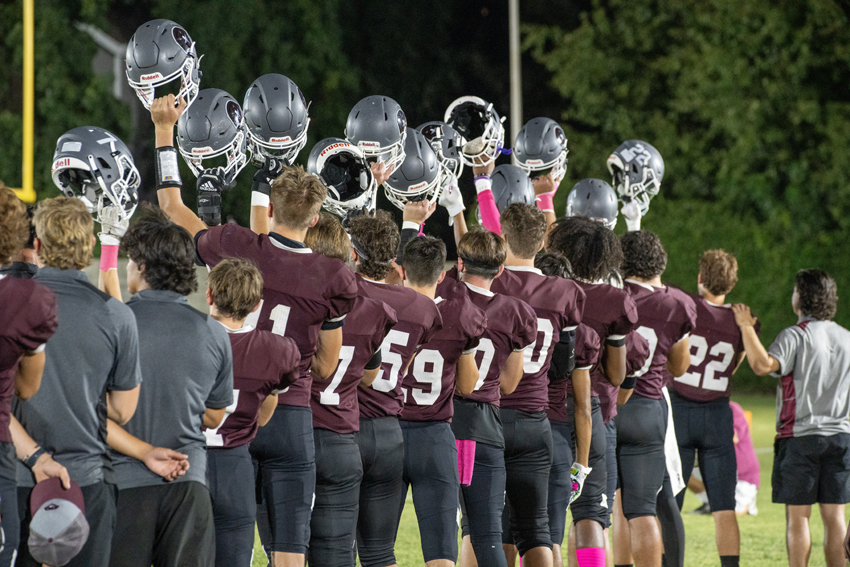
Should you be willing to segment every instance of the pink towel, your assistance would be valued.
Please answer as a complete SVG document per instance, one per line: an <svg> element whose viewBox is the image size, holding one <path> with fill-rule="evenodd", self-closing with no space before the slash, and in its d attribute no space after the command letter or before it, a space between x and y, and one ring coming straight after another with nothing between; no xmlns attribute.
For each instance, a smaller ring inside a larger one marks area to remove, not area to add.
<svg viewBox="0 0 850 567"><path fill-rule="evenodd" d="M576 556L579 567L605 567L606 563L605 548L585 548L576 550Z"/></svg>
<svg viewBox="0 0 850 567"><path fill-rule="evenodd" d="M456 440L458 459L458 467L460 484L468 487L471 483L474 465L476 441L472 440Z"/></svg>

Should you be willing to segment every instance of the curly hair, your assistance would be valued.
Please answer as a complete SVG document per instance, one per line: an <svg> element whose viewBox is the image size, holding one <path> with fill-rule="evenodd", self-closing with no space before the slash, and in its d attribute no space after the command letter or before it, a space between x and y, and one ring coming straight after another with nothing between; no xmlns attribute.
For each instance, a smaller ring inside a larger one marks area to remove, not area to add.
<svg viewBox="0 0 850 567"><path fill-rule="evenodd" d="M338 218L326 212L322 212L316 225L308 229L305 238L305 245L314 252L327 257L338 259L347 264L350 258L350 243L349 238Z"/></svg>
<svg viewBox="0 0 850 567"><path fill-rule="evenodd" d="M364 215L353 218L350 222L349 231L351 238L352 244L359 257L359 271L368 278L379 280L383 280L392 268L391 262L396 256L400 240L400 232L390 213L379 209L374 215Z"/></svg>
<svg viewBox="0 0 850 567"><path fill-rule="evenodd" d="M534 263L535 267L541 271L544 275L560 277L570 279L572 278L572 271L570 262L566 257L558 253L547 252L536 257Z"/></svg>
<svg viewBox="0 0 850 567"><path fill-rule="evenodd" d="M45 266L63 269L75 269L82 270L91 264L93 257L94 239L93 235L94 221L82 201L75 198L57 197L44 200L38 204L33 220L41 247L38 254L40 260Z"/></svg>
<svg viewBox="0 0 850 567"><path fill-rule="evenodd" d="M650 231L642 230L625 233L621 238L622 251L624 258L622 265L622 272L625 277L635 277L645 280L649 280L660 275L665 271L667 262L667 255L658 236Z"/></svg>
<svg viewBox="0 0 850 567"><path fill-rule="evenodd" d="M458 256L464 263L464 273L473 276L478 276L491 279L498 274L500 266L506 261L506 243L500 236L483 228L472 228L459 241L457 247Z"/></svg>
<svg viewBox="0 0 850 567"><path fill-rule="evenodd" d="M619 267L623 260L623 253L619 240L613 232L601 223L586 217L575 216L560 219L555 222L549 235L547 251L563 255L570 263L573 276L585 281L593 282L603 280Z"/></svg>
<svg viewBox="0 0 850 567"><path fill-rule="evenodd" d="M30 223L26 208L13 191L0 182L0 264L6 264L11 257L20 251L27 243L30 233Z"/></svg>
<svg viewBox="0 0 850 567"><path fill-rule="evenodd" d="M820 320L832 320L836 313L838 299L836 282L827 272L817 269L800 270L796 276L795 284L799 299L799 307L802 313Z"/></svg>
<svg viewBox="0 0 850 567"><path fill-rule="evenodd" d="M521 203L511 203L502 213L500 218L502 233L512 253L520 259L533 259L541 248L547 228L546 220L543 212L534 206Z"/></svg>
<svg viewBox="0 0 850 567"><path fill-rule="evenodd" d="M142 207L142 218L129 229L121 240L121 247L131 260L136 263L142 272L141 276L150 288L156 290L169 290L186 296L197 290L198 285L195 267L195 249L192 237L185 229L170 221L158 207L144 203Z"/></svg>
<svg viewBox="0 0 850 567"><path fill-rule="evenodd" d="M727 294L733 289L738 280L737 274L738 266L735 256L721 249L706 250L699 260L699 270L700 280L703 288L713 295L720 296Z"/></svg>
<svg viewBox="0 0 850 567"><path fill-rule="evenodd" d="M208 285L214 305L223 316L243 321L261 301L264 282L262 275L256 265L251 261L240 258L225 258L209 272Z"/></svg>

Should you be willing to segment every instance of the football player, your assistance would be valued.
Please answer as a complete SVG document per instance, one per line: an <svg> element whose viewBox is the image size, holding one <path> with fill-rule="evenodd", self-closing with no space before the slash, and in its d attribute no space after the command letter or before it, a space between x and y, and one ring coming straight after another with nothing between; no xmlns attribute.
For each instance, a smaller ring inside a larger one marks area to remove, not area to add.
<svg viewBox="0 0 850 567"><path fill-rule="evenodd" d="M232 223L210 228L182 202L179 177L164 174L177 172L173 143L174 125L186 105L175 107L173 94L155 101L151 113L156 127L159 204L172 220L187 229L195 239L198 259L210 267L229 256L242 257L256 262L264 278L263 304L250 321L257 328L293 338L301 353L300 376L286 391L279 394L279 408L251 444L252 455L260 462L269 528L262 524L261 537L274 556L275 565L303 566L309 541L309 522L315 485L315 467L312 416L309 406L310 388L313 379L324 380L330 377L338 364L342 338L342 325L356 298L356 280L349 269L338 261L314 254L302 244L308 228L316 223L327 191L322 182L299 167L289 167L272 183L268 213L270 220L270 234L258 234ZM203 192L218 194L227 181L221 173L206 170L198 180ZM213 199L205 216L214 221L221 213Z"/></svg>
<svg viewBox="0 0 850 567"><path fill-rule="evenodd" d="M210 565L214 562L215 546L213 516L207 481L206 452L202 425L213 428L218 426L233 398L232 355L225 331L215 320L189 307L186 296L197 289L193 242L185 230L166 219L162 211L151 211L123 236L122 245L128 256L127 275L128 290L133 296L127 303L135 318L139 333L139 355L144 382L134 419L122 428L113 421L107 421L107 440L113 449L112 460L118 492L117 515L110 565L125 566L162 562L193 566ZM168 484L163 484L158 473L149 470L146 460L127 445L125 433L151 445L176 450L188 462L185 472Z"/></svg>
<svg viewBox="0 0 850 567"><path fill-rule="evenodd" d="M13 253L6 262L0 265L0 276L29 279L34 276L38 268L36 263L37 259L34 248L35 229L31 222L34 209L32 206L26 206L26 215L27 219L26 224L29 228L28 233L28 238L23 247ZM22 228L19 226L14 228L10 228L7 234L17 242L17 238L22 234ZM9 207L10 215L13 208ZM0 186L4 186L1 181Z"/></svg>
<svg viewBox="0 0 850 567"><path fill-rule="evenodd" d="M689 367L690 359L688 337L696 322L696 306L691 299L664 286L660 279L666 267L667 255L658 237L649 231L627 232L621 239L624 258L622 266L626 289L632 296L638 309L637 331L649 342L651 355L635 376L637 382L621 385L617 403L622 404L616 417L618 437L618 463L623 513L630 529L630 541L636 567L659 565L663 549L661 536L656 517L656 500L666 473L666 461L664 451L667 421L667 408L662 393L664 382L662 367L666 366L673 377L681 376Z"/></svg>
<svg viewBox="0 0 850 567"><path fill-rule="evenodd" d="M549 233L548 250L560 252L569 260L574 278L586 295L584 323L596 331L604 345L600 363L591 370L592 395L591 402L592 431L589 458L590 473L586 479L582 493L571 505L576 547L591 566L595 560L604 562L606 535L603 531L609 527L609 507L612 500L608 490L608 454L610 450L606 426L616 412L616 390L626 377L627 349L625 342L627 335L634 330L638 316L635 304L627 292L609 284L609 277L618 267L623 257L619 240L605 224L582 217L567 217L556 222ZM603 403L603 393L609 393L606 399L612 402Z"/></svg>
<svg viewBox="0 0 850 567"><path fill-rule="evenodd" d="M489 291L494 279L503 274L506 251L504 240L492 232L479 228L466 233L458 244L458 266L449 271L438 291L443 295L466 294L488 317L487 327L474 354L478 361L479 377L471 393L455 392L452 430L458 442L459 460L461 464L461 504L464 547L470 547L480 565L507 566L501 545L502 515L505 489L504 440L499 414L499 397L512 393L521 379L524 349L537 339L537 320L534 311L520 299ZM465 479L464 471L472 477Z"/></svg>
<svg viewBox="0 0 850 567"><path fill-rule="evenodd" d="M361 295L383 302L395 311L398 322L381 344L381 366L372 384L358 388L360 419L358 440L363 468L357 536L357 545L360 562L364 567L387 567L395 565L394 545L404 499L403 492L404 442L398 419L403 407L402 378L415 354L442 326L442 320L434 300L439 272L430 275L422 290L387 284L386 279L391 272L400 240L399 229L387 211L378 211L373 215L365 215L353 218L349 226L353 259L357 275L358 290ZM416 273L424 273L425 258L412 257L407 260Z"/></svg>
<svg viewBox="0 0 850 567"><path fill-rule="evenodd" d="M308 563L318 565L337 565L354 567L356 563L354 547L356 536L360 491L363 468L356 436L360 425L357 395L358 385L368 386L375 379L381 366L381 344L397 321L395 313L386 303L359 294L352 310L346 318L339 364L331 379L324 383L313 381L311 397L316 455L316 495L311 520L311 533ZM352 251L349 239L339 220L330 214L323 213L318 223L308 230L305 243L317 253L346 262L350 259Z"/></svg>
<svg viewBox="0 0 850 567"><path fill-rule="evenodd" d="M734 256L723 250L707 250L700 259L698 277L698 295L692 296L697 308L696 325L689 338L691 357L689 370L673 380L670 395L677 440L681 457L683 478L690 478L697 450L699 454L699 466L715 522L718 550L723 567L737 566L740 553L740 536L735 511L737 478L736 469L730 465L735 461L735 451L732 410L730 406L731 378L746 355L742 337L729 304L725 303L726 296L736 285L738 264ZM684 490L678 494L678 505L680 510L684 499Z"/></svg>
<svg viewBox="0 0 850 567"><path fill-rule="evenodd" d="M515 165L524 170L532 181L538 206L546 216L548 227L556 221L553 200L558 188L566 173L568 158L567 140L561 127L555 120L540 117L532 119L521 128L514 143L512 158Z"/></svg>
<svg viewBox="0 0 850 567"><path fill-rule="evenodd" d="M503 533L503 545L515 545L525 564L531 567L552 565L552 545L548 522L548 481L552 460L552 434L545 411L548 405L547 375L556 342L572 341L570 334L581 321L586 295L575 282L561 278L545 276L534 266L534 257L542 248L547 229L546 218L542 211L526 204L514 203L507 207L501 216L502 233L507 244L506 267L504 274L493 283L492 291L520 298L534 308L538 321L537 340L525 350L522 379L515 391L501 399L501 414L505 439L506 495L511 510L510 525L513 541L506 541Z"/></svg>
<svg viewBox="0 0 850 567"><path fill-rule="evenodd" d="M0 273L0 391L5 392L0 399L0 423L6 424L0 430L0 449L4 457L0 461L0 526L6 535L3 547L0 551L0 565L12 565L17 551L20 529L17 505L17 490L14 440L18 446L25 460L35 452L35 447L13 438L14 431L26 433L18 425L10 430L12 394L26 401L39 390L45 363L45 345L58 326L56 297L49 289L27 277L15 277L12 272ZM0 182L0 263L5 264L18 255L26 243L31 227L25 206L12 191ZM50 456L44 453L36 470L43 468ZM29 274L29 270L22 269L23 274Z"/></svg>
<svg viewBox="0 0 850 567"><path fill-rule="evenodd" d="M443 242L432 237L420 236L405 244L401 273L405 286L429 295L434 292L443 325L417 353L403 380L404 405L400 418L405 450L403 495L411 485L418 521L424 561L431 567L453 567L457 558L457 521L459 478L457 445L449 423L453 414L452 396L456 388L461 394L471 394L480 376L473 356L486 327L486 315L463 293L445 293L449 288L438 286L445 278L446 247Z"/></svg>
<svg viewBox="0 0 850 567"><path fill-rule="evenodd" d="M842 555L841 535L844 530L844 510L849 500L850 442L850 383L850 332L834 322L838 299L836 281L827 273L818 269L805 269L796 274L791 304L798 323L781 331L768 349L764 348L755 330L756 320L746 305L733 305L736 321L742 332L748 363L758 376L771 375L780 379L777 389L777 435L773 467L773 502L786 504L786 544L790 565L807 565L811 551L811 536L809 525L811 506L817 502L824 527L824 543L825 563L830 567L841 565L846 559ZM850 539L845 536L843 553L850 551Z"/></svg>
<svg viewBox="0 0 850 567"><path fill-rule="evenodd" d="M258 309L262 298L263 278L256 266L247 260L226 257L209 272L206 299L210 309L210 316L223 326L229 340L233 357L233 403L228 406L219 427L205 429L208 465L208 475L215 529L216 566L250 565L254 547L254 527L257 511L254 471L249 446L260 428L268 423L277 407L278 399L276 392L288 386L299 377L300 354L294 340L244 324L247 317Z"/></svg>
<svg viewBox="0 0 850 567"><path fill-rule="evenodd" d="M116 513L114 486L105 477L109 456L103 433L108 418L123 426L135 413L141 379L137 325L130 308L92 286L81 269L90 266L95 239L91 214L77 198L58 197L39 202L34 218L36 230L35 248L41 267L33 279L53 291L61 314L56 332L45 352L45 365L40 390L28 400L15 402L14 412L24 429L41 446L18 469L19 499L22 541L28 539L30 519L29 496L37 478L32 468L46 451L67 468L70 478L81 486L90 530L88 539L80 552L68 565L106 567L109 563ZM20 546L18 565L39 566L30 555L28 546Z"/></svg>

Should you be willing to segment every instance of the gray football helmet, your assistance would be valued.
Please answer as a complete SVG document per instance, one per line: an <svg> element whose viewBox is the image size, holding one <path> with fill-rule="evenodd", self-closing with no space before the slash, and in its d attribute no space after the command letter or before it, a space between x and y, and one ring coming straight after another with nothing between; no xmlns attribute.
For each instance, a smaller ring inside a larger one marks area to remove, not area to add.
<svg viewBox="0 0 850 567"><path fill-rule="evenodd" d="M201 57L197 55L195 44L184 28L171 20L157 19L141 25L127 43L125 60L127 81L145 107L149 110L155 97L155 88L177 80L181 80L181 87L178 96L182 96L189 107L194 102L198 94L202 74L199 67Z"/></svg>
<svg viewBox="0 0 850 567"><path fill-rule="evenodd" d="M292 164L306 143L309 124L308 105L300 89L292 80L283 75L271 73L261 76L252 83L244 97L243 107L249 140L249 146L253 159L260 165L268 158L282 160L288 165Z"/></svg>
<svg viewBox="0 0 850 567"><path fill-rule="evenodd" d="M531 177L551 171L554 179L563 178L567 168L567 140L563 130L557 122L550 118L533 118L521 128L516 138L512 151L512 164L526 171Z"/></svg>
<svg viewBox="0 0 850 567"><path fill-rule="evenodd" d="M360 100L349 113L345 129L345 136L348 141L359 148L370 162L376 161L391 165L397 170L404 160L407 123L406 116L397 102L387 96L373 95Z"/></svg>
<svg viewBox="0 0 850 567"><path fill-rule="evenodd" d="M588 178L581 180L574 185L567 198L566 216L584 216L603 223L607 227L613 231L616 224L618 212L618 201L616 193L608 183L599 179Z"/></svg>
<svg viewBox="0 0 850 567"><path fill-rule="evenodd" d="M53 182L66 196L80 199L97 222L101 223L101 213L104 207L115 206L120 221L131 217L137 206L137 193L141 179L129 149L120 139L104 129L91 126L73 128L58 139L51 170Z"/></svg>
<svg viewBox="0 0 850 567"><path fill-rule="evenodd" d="M627 140L617 147L607 160L607 166L613 178L612 183L622 201L627 202L633 200L637 202L642 215L646 214L651 198L658 194L664 174L664 163L660 154L652 145L640 140Z"/></svg>
<svg viewBox="0 0 850 567"><path fill-rule="evenodd" d="M205 169L204 161L226 155L227 163L224 167L225 180L229 185L247 163L246 151L247 141L246 127L241 107L231 95L220 89L204 89L199 92L196 103L185 110L178 120L178 128L177 139L180 153L196 177Z"/></svg>
<svg viewBox="0 0 850 567"><path fill-rule="evenodd" d="M496 167L491 175L491 188L497 207L501 213L511 204L517 202L533 205L535 204L535 195L533 185L527 174L521 169L512 165L504 164Z"/></svg>
<svg viewBox="0 0 850 567"><path fill-rule="evenodd" d="M471 167L475 165L486 165L493 161L502 153L511 153L504 149L504 140L505 134L503 125L504 117L500 118L492 104L476 96L465 96L457 99L450 104L445 113L444 121L457 131L463 137L463 144L461 156L463 163Z"/></svg>
<svg viewBox="0 0 850 567"><path fill-rule="evenodd" d="M423 134L430 143L442 165L450 171L456 178L460 178L462 173L464 164L460 157L460 149L462 145L462 137L456 130L444 122L436 121L431 121L423 124L415 129Z"/></svg>
<svg viewBox="0 0 850 567"><path fill-rule="evenodd" d="M376 205L377 185L364 155L358 148L342 138L326 138L317 143L312 149L308 158L307 170L319 178L328 189L328 193L323 205L326 210L340 217L345 217L352 209L363 209L374 212Z"/></svg>
<svg viewBox="0 0 850 567"><path fill-rule="evenodd" d="M406 202L427 199L431 201L438 200L443 187L443 181L446 171L442 166L428 140L423 134L411 128L407 128L405 146L405 158L400 167L396 167L384 184L385 194L389 201L402 210Z"/></svg>

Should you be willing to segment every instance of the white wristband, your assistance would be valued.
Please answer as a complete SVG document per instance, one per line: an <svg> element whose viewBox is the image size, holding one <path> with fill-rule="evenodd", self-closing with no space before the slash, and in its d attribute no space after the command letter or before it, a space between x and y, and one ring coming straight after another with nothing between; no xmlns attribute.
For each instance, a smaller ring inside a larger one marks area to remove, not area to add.
<svg viewBox="0 0 850 567"><path fill-rule="evenodd" d="M257 191L253 191L251 199L251 206L268 207L270 202L270 196Z"/></svg>

